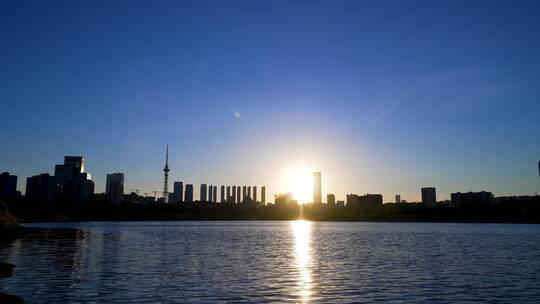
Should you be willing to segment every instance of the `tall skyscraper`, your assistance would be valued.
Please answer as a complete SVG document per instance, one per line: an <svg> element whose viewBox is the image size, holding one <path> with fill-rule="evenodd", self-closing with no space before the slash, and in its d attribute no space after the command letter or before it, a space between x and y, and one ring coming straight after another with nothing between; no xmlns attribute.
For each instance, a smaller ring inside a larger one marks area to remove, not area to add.
<svg viewBox="0 0 540 304"><path fill-rule="evenodd" d="M430 205L435 205L436 201L437 203L436 196L436 188L434 187L423 187L425 188L421 188L422 202L423 204Z"/></svg>
<svg viewBox="0 0 540 304"><path fill-rule="evenodd" d="M213 185L210 185L208 188L208 197L207 201L210 202L212 201L213 195Z"/></svg>
<svg viewBox="0 0 540 304"><path fill-rule="evenodd" d="M60 201L77 202L84 201L90 199L94 192L94 184L91 180L91 176L88 172L84 172L85 166L85 162L83 156L64 156L64 164L55 166L55 177L57 197Z"/></svg>
<svg viewBox="0 0 540 304"><path fill-rule="evenodd" d="M223 184L221 187L221 203L225 203L225 187Z"/></svg>
<svg viewBox="0 0 540 304"><path fill-rule="evenodd" d="M215 203L217 202L217 186L214 185L213 188L213 195L212 202Z"/></svg>
<svg viewBox="0 0 540 304"><path fill-rule="evenodd" d="M266 204L266 187L264 186L262 186L261 191L261 202L264 204Z"/></svg>
<svg viewBox="0 0 540 304"><path fill-rule="evenodd" d="M201 184L200 189L200 201L202 202L206 202L207 200L207 185L205 184Z"/></svg>
<svg viewBox="0 0 540 304"><path fill-rule="evenodd" d="M11 199L16 197L17 195L17 189L16 191L17 183L17 179L18 179L16 175L12 175L7 172L3 172L0 176L0 198L7 199Z"/></svg>
<svg viewBox="0 0 540 304"><path fill-rule="evenodd" d="M336 195L328 193L330 194L327 194L327 205L330 206L334 206L336 202L335 201L335 196Z"/></svg>
<svg viewBox="0 0 540 304"><path fill-rule="evenodd" d="M256 202L257 202L257 187L255 186L253 186L253 201Z"/></svg>
<svg viewBox="0 0 540 304"><path fill-rule="evenodd" d="M241 203L241 188L240 186L236 186L237 191L236 196L236 203L239 203L237 204Z"/></svg>
<svg viewBox="0 0 540 304"><path fill-rule="evenodd" d="M225 188L227 189L226 192L226 197L225 201L228 203L230 203L231 189L231 188L232 187L228 186Z"/></svg>
<svg viewBox="0 0 540 304"><path fill-rule="evenodd" d="M173 185L173 202L177 203L182 202L183 202L183 190L184 192L183 182L179 181L175 181Z"/></svg>
<svg viewBox="0 0 540 304"><path fill-rule="evenodd" d="M232 186L232 198L231 203L236 203L236 186Z"/></svg>
<svg viewBox="0 0 540 304"><path fill-rule="evenodd" d="M189 203L193 202L193 185L191 184L186 184L185 191L185 202L189 202Z"/></svg>
<svg viewBox="0 0 540 304"><path fill-rule="evenodd" d="M395 195L395 203L397 204L401 203L401 196L399 195Z"/></svg>
<svg viewBox="0 0 540 304"><path fill-rule="evenodd" d="M313 203L316 204L320 204L322 203L321 190L321 172L314 172L313 175Z"/></svg>
<svg viewBox="0 0 540 304"><path fill-rule="evenodd" d="M114 204L118 204L123 201L124 187L124 173L113 173L111 174L107 174L106 179L106 197L108 201Z"/></svg>
<svg viewBox="0 0 540 304"><path fill-rule="evenodd" d="M242 188L242 202L246 201L247 199L247 188L248 187L244 186Z"/></svg>
<svg viewBox="0 0 540 304"><path fill-rule="evenodd" d="M252 198L251 191L251 187L249 186L246 187L247 191L247 199L249 202Z"/></svg>

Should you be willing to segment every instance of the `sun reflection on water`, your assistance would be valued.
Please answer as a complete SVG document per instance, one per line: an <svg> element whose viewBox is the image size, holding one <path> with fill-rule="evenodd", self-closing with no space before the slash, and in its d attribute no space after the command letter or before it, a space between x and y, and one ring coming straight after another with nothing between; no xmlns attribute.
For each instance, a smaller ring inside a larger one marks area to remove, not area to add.
<svg viewBox="0 0 540 304"><path fill-rule="evenodd" d="M302 303L306 303L310 301L311 293L311 270L310 266L311 258L310 248L311 226L312 223L304 220L299 220L291 223L292 230L294 238L295 252L295 261L299 274L298 281L298 285L300 292L300 299Z"/></svg>

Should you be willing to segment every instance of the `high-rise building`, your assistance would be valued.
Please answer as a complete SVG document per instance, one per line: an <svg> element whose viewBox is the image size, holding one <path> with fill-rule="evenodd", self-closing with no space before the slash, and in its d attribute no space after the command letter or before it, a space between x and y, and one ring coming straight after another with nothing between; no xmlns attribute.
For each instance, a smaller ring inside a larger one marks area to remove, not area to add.
<svg viewBox="0 0 540 304"><path fill-rule="evenodd" d="M266 188L267 187L263 186L261 188L261 202L264 204L266 204Z"/></svg>
<svg viewBox="0 0 540 304"><path fill-rule="evenodd" d="M42 174L38 175L27 178L26 189L25 195L28 201L32 203L51 203L55 201L56 193L56 184L53 176L50 176L47 172Z"/></svg>
<svg viewBox="0 0 540 304"><path fill-rule="evenodd" d="M227 189L226 194L226 202L229 203L230 203L231 192L231 188L232 187L228 186L225 188Z"/></svg>
<svg viewBox="0 0 540 304"><path fill-rule="evenodd" d="M183 190L184 192L183 182L181 181L175 181L173 185L173 202L176 203L183 202Z"/></svg>
<svg viewBox="0 0 540 304"><path fill-rule="evenodd" d="M168 201L168 174L170 170L169 171L168 162L168 144L166 147L166 160L165 165L163 170L164 174L164 180L163 193L163 197L166 204Z"/></svg>
<svg viewBox="0 0 540 304"><path fill-rule="evenodd" d="M206 202L207 200L207 185L205 184L201 184L200 187L200 202Z"/></svg>
<svg viewBox="0 0 540 304"><path fill-rule="evenodd" d="M90 199L94 192L94 184L91 180L91 174L84 172L85 166L85 162L83 156L65 156L64 160L64 164L55 166L55 170L56 194L57 199L64 201L75 202L84 201Z"/></svg>
<svg viewBox="0 0 540 304"><path fill-rule="evenodd" d="M185 202L189 202L189 203L193 202L193 185L191 184L186 184L185 189Z"/></svg>
<svg viewBox="0 0 540 304"><path fill-rule="evenodd" d="M253 200L254 202L258 202L258 201L257 198L258 200L257 186L253 186Z"/></svg>
<svg viewBox="0 0 540 304"><path fill-rule="evenodd" d="M434 187L423 187L425 188L421 188L422 203L428 205L435 205L437 201L436 198L436 188Z"/></svg>
<svg viewBox="0 0 540 304"><path fill-rule="evenodd" d="M232 186L232 198L231 203L236 203L236 186Z"/></svg>
<svg viewBox="0 0 540 304"><path fill-rule="evenodd" d="M328 193L330 194L327 194L327 205L332 206L336 205L335 204L335 196L336 195Z"/></svg>
<svg viewBox="0 0 540 304"><path fill-rule="evenodd" d="M18 176L9 174L9 172L4 172L0 174L0 198L5 199L12 199L16 197L17 195L17 189L16 191L17 183L17 177Z"/></svg>
<svg viewBox="0 0 540 304"><path fill-rule="evenodd" d="M397 204L401 203L401 196L399 195L395 195L395 203Z"/></svg>
<svg viewBox="0 0 540 304"><path fill-rule="evenodd" d="M321 184L321 172L314 172L313 175L313 203L316 204L320 204L322 203Z"/></svg>
<svg viewBox="0 0 540 304"><path fill-rule="evenodd" d="M247 188L247 195L248 201L251 201L252 199L251 191L251 187L249 186L245 187Z"/></svg>
<svg viewBox="0 0 540 304"><path fill-rule="evenodd" d="M210 202L212 201L213 195L213 185L210 185L208 188L208 197L207 201Z"/></svg>
<svg viewBox="0 0 540 304"><path fill-rule="evenodd" d="M242 188L242 202L246 201L247 199L247 188L248 187L244 186Z"/></svg>
<svg viewBox="0 0 540 304"><path fill-rule="evenodd" d="M79 173L84 173L85 171L85 162L83 157L81 156L65 156L64 159L64 165L67 165L75 167L76 171Z"/></svg>
<svg viewBox="0 0 540 304"><path fill-rule="evenodd" d="M107 174L106 179L106 199L110 202L114 204L118 204L122 202L123 198L124 190L124 173L113 173L111 174Z"/></svg>
<svg viewBox="0 0 540 304"><path fill-rule="evenodd" d="M221 187L221 203L225 203L225 187L223 184Z"/></svg>
<svg viewBox="0 0 540 304"><path fill-rule="evenodd" d="M213 195L212 202L215 203L217 202L217 186L214 185L213 188Z"/></svg>

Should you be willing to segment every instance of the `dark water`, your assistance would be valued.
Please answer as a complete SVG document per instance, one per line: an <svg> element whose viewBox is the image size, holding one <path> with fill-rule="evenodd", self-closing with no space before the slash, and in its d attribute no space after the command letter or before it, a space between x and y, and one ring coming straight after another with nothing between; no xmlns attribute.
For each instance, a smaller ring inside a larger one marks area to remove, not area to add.
<svg viewBox="0 0 540 304"><path fill-rule="evenodd" d="M0 259L17 265L15 277L0 279L0 290L23 296L28 303L79 302L155 303L182 302L212 303L219 302L296 302L341 303L351 302L372 303L459 303L474 302L497 303L540 303L540 225L376 223L245 222L126 222L122 223L57 223L32 225L41 227L74 229L51 229L31 234L0 247Z"/></svg>

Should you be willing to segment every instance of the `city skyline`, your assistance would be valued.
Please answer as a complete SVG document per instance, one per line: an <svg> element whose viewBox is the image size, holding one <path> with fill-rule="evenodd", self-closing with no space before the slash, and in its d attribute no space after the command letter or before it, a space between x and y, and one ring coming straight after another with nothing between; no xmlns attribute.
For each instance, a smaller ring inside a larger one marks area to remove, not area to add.
<svg viewBox="0 0 540 304"><path fill-rule="evenodd" d="M42 173L54 174L54 166L63 155L84 155L95 182L96 192L105 192L107 173L124 172L126 193L138 188L142 192L163 191L163 146L170 146L169 180L198 185L267 185L267 198L292 190L288 174L301 166L305 172L322 172L322 197L331 192L341 201L347 193L381 193L388 202L398 193L406 201L421 201L421 187L436 186L438 198L449 199L452 192L489 190L499 195L535 194L540 189L536 165L540 156L539 119L540 21L535 14L540 5L534 1L516 5L504 1L431 3L427 2L392 3L344 2L337 5L327 2L246 2L210 4L175 2L158 5L117 1L89 7L84 3L56 2L44 8L15 1L1 2L4 38L0 51L0 98L3 107L0 116L6 127L1 129L0 169L19 176L18 189L24 192L25 178ZM198 199L200 188L195 185L193 196Z"/></svg>

